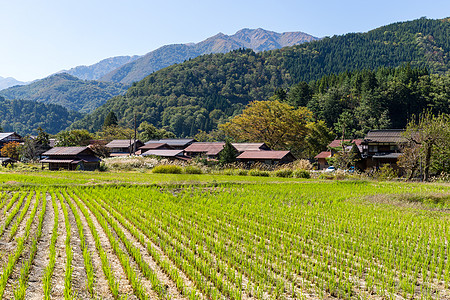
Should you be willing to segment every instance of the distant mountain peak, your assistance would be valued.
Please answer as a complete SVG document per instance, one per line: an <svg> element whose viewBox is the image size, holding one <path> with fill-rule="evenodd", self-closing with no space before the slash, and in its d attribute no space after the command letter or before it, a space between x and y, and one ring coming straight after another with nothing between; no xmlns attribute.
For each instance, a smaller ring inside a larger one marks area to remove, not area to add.
<svg viewBox="0 0 450 300"><path fill-rule="evenodd" d="M197 43L165 45L149 53L114 70L99 79L102 81L107 81L118 82L128 84L142 79L153 72L176 63L180 63L184 61L204 54L217 53L223 53L242 48L250 48L257 52L276 49L288 46L296 45L302 43L319 39L302 32L298 32L278 33L260 28L254 29L244 28L231 35L227 35L221 32L202 41Z"/></svg>

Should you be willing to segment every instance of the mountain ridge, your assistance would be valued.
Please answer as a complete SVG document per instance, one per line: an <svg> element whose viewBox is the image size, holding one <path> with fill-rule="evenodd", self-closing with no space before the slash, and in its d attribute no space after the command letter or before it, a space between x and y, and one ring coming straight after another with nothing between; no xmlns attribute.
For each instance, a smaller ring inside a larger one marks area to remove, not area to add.
<svg viewBox="0 0 450 300"><path fill-rule="evenodd" d="M65 73L59 73L23 86L14 86L4 90L0 91L0 95L8 99L29 100L49 104L58 104L68 109L84 113L90 112L104 103L111 97L122 94L126 91L127 86L117 83L112 83L89 80L82 80L72 75Z"/></svg>
<svg viewBox="0 0 450 300"><path fill-rule="evenodd" d="M197 43L175 44L165 45L144 55L143 56L116 69L103 76L98 80L105 81L118 82L128 84L141 80L151 73L174 64L183 62L201 55L213 53L224 53L241 48L250 48L257 52L271 50L320 39L302 32L289 32L279 33L272 31L265 30L261 28L255 29L244 28L232 35L228 35L219 33L202 41Z"/></svg>

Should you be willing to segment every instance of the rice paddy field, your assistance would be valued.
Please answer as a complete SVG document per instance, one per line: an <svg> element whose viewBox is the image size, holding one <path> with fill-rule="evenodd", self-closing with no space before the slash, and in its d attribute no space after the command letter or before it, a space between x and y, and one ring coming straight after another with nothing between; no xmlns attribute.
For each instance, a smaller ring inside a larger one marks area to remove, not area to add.
<svg viewBox="0 0 450 300"><path fill-rule="evenodd" d="M0 298L5 299L402 299L450 299L450 186L446 184L429 184L354 180L326 181L285 178L260 178L245 176L125 173L58 172L0 173Z"/></svg>

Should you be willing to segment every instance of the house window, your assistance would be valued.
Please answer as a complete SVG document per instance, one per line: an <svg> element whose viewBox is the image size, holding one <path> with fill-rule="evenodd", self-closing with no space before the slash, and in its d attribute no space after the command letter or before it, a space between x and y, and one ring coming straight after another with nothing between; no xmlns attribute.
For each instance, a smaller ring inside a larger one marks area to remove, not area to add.
<svg viewBox="0 0 450 300"><path fill-rule="evenodd" d="M369 152L378 152L378 146L376 145L369 145Z"/></svg>

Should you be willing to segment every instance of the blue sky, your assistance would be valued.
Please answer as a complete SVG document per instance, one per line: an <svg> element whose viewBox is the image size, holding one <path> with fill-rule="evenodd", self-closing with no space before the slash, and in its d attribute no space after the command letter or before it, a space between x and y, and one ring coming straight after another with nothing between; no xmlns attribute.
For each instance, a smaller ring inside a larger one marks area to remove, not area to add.
<svg viewBox="0 0 450 300"><path fill-rule="evenodd" d="M425 16L434 19L450 17L450 0L422 1L411 0L347 1L326 0L318 1L288 0L268 1L264 0L190 1L169 0L165 1L143 0L78 0L74 1L62 0L0 0L0 23L1 33L0 62L0 76L6 77L10 76L22 81L32 80L45 77L60 70L82 65L90 65L110 56L144 54L166 44L179 43L198 42L220 32L230 35L243 28L262 28L278 32L293 31L302 31L318 37L337 35L353 32L364 32L390 23L415 19Z"/></svg>

